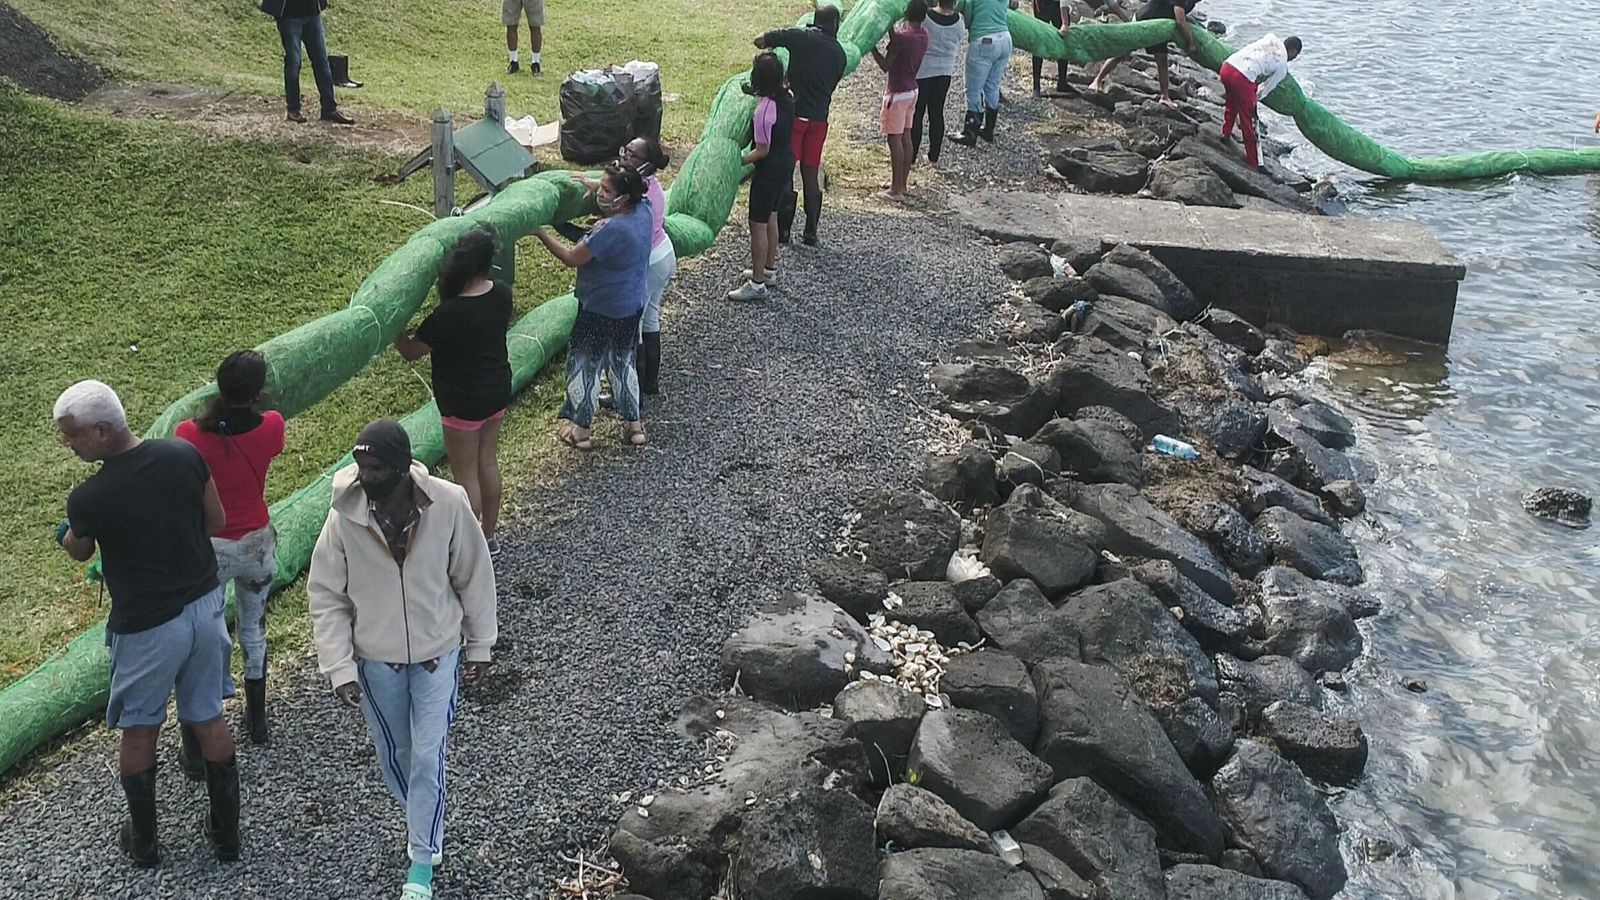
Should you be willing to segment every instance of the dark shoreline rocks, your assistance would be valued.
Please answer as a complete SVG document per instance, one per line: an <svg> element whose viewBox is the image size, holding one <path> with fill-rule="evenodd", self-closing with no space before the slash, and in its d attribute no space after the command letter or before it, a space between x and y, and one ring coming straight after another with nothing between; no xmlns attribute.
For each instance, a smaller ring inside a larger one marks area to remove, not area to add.
<svg viewBox="0 0 1600 900"><path fill-rule="evenodd" d="M1307 362L1305 343L1200 304L1170 270L1139 250L1063 235L1048 252L1027 242L998 248L997 261L1029 299L1001 304L993 341L975 341L931 369L927 404L964 423L961 439L929 453L916 477L923 490L871 489L857 506L839 555L810 567L823 598L787 599L729 642L726 654L742 689L795 711L761 713L793 720L770 736L745 738L761 717L698 722L688 735L713 747L725 732L739 738L716 789L675 792L648 818L627 812L617 830L617 857L643 894L665 900L727 876L753 896L870 896L881 900L1331 897L1347 880L1335 820L1316 785L1347 785L1362 777L1368 740L1335 690L1365 644L1354 622L1379 610L1340 522L1365 508L1361 465L1345 453L1358 436L1351 421L1285 380ZM1055 165L1085 183L1226 204L1245 198L1303 212L1310 205L1296 189L1233 161L1237 149L1214 140L1208 103L1175 112L1148 103L1148 77L1124 72L1097 117L1129 126L1127 144L1081 143L1056 149ZM1146 446L1158 432L1199 445L1201 460L1165 458ZM836 817L858 852L819 825ZM1177 92L1194 96L1212 88L1187 80ZM830 719L800 710L830 705Z"/></svg>

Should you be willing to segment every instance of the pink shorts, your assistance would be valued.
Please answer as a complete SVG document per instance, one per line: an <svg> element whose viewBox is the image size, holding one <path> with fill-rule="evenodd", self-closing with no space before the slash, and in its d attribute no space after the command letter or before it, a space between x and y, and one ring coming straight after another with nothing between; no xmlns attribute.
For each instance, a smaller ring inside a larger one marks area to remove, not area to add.
<svg viewBox="0 0 1600 900"><path fill-rule="evenodd" d="M887 136L905 133L911 130L918 94L917 89L905 92L886 94L884 97L881 118L882 134Z"/></svg>
<svg viewBox="0 0 1600 900"><path fill-rule="evenodd" d="M503 409L482 420L473 421L450 416L441 416L441 422L443 426L462 431L480 431L485 424L503 419L507 411Z"/></svg>

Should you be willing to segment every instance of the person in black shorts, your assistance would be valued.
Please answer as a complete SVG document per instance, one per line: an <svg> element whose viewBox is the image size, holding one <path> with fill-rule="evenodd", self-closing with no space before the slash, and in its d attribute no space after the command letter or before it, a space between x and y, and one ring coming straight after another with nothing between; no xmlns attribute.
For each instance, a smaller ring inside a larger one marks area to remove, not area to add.
<svg viewBox="0 0 1600 900"><path fill-rule="evenodd" d="M1192 55L1198 50L1196 40L1186 15L1192 11L1200 0L1148 0L1138 13L1135 19L1142 21L1157 19L1173 19L1177 24L1177 29L1186 44L1188 53ZM1170 96L1169 89L1168 43L1164 42L1147 47L1156 60L1161 103L1170 106L1175 105ZM1123 55L1106 61L1089 87L1091 91L1099 92L1105 90L1107 80L1116 67L1129 56Z"/></svg>
<svg viewBox="0 0 1600 900"><path fill-rule="evenodd" d="M478 225L462 234L445 260L438 282L439 304L411 336L402 331L393 342L401 356L411 362L431 353L433 390L440 414L447 458L454 478L465 490L482 527L491 553L499 550L495 535L501 503L502 481L497 459L498 435L513 392L506 336L515 310L510 287L491 278L499 237L490 225Z"/></svg>
<svg viewBox="0 0 1600 900"><path fill-rule="evenodd" d="M765 300L777 279L778 231L778 207L791 182L796 159L791 141L795 118L794 100L785 85L782 63L774 53L766 51L755 56L746 92L760 98L753 117L752 149L741 158L744 165L755 165L755 171L750 181L749 212L751 243L751 268L744 272L744 284L728 293L729 299L744 302Z"/></svg>
<svg viewBox="0 0 1600 900"><path fill-rule="evenodd" d="M1033 0L1032 7L1035 18L1056 26L1064 38L1070 29L1071 12L1069 7L1063 7L1059 0ZM1036 55L1032 59L1032 78L1033 92L1035 96L1042 96L1041 82L1045 58ZM1068 92L1066 59L1057 59L1056 64L1057 69L1056 92Z"/></svg>
<svg viewBox="0 0 1600 900"><path fill-rule="evenodd" d="M106 723L120 730L118 768L131 815L119 832L119 846L137 868L152 868L160 864L156 801L158 736L174 692L180 723L193 728L201 750L210 807L201 824L219 861L237 861L240 856L240 784L233 740L223 717L222 699L235 693L230 673L231 648L211 537L223 532L227 514L200 450L180 439L142 440L130 431L120 399L108 385L91 380L74 383L59 396L52 412L63 443L84 462L100 462L100 469L71 491L67 501L67 520L56 529L55 539L74 561L88 561L98 550L111 605L105 628L111 668Z"/></svg>

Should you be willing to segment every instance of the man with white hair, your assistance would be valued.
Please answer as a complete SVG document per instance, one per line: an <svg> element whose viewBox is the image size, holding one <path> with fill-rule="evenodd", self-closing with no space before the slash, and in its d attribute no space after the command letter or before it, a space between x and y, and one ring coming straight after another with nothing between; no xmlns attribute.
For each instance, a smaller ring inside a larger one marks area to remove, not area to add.
<svg viewBox="0 0 1600 900"><path fill-rule="evenodd" d="M142 440L129 430L120 399L108 385L91 380L74 383L57 399L53 414L63 443L85 462L100 462L100 469L69 494L66 519L56 531L56 540L74 560L88 561L98 548L112 607L106 623L112 678L105 720L120 731L119 769L131 816L119 831L119 846L137 867L152 868L160 863L155 792L157 738L174 690L180 722L193 728L203 757L210 809L202 824L219 861L234 861L240 857L239 813L240 789L233 740L222 718L222 698L233 693L229 668L231 653L211 538L225 527L225 512L204 460L193 446L180 440Z"/></svg>

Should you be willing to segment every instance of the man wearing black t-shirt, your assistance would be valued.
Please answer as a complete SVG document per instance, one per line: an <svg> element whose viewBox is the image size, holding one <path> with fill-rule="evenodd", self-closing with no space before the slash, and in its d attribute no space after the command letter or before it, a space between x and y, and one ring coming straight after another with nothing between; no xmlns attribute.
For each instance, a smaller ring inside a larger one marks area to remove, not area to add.
<svg viewBox="0 0 1600 900"><path fill-rule="evenodd" d="M204 460L193 446L180 440L142 440L129 430L120 400L109 386L93 380L73 384L57 399L53 414L63 443L85 462L101 462L101 468L68 495L67 520L57 529L56 540L74 560L88 561L98 548L112 607L106 625L112 681L106 713L108 726L121 729L119 768L131 815L119 833L119 845L137 867L150 868L160 864L156 804L156 744L169 699L176 690L179 721L194 730L203 758L210 808L203 825L219 861L239 859L239 780L232 738L222 718L222 697L233 694L229 667L231 653L211 537L224 529L225 512Z"/></svg>
<svg viewBox="0 0 1600 900"><path fill-rule="evenodd" d="M810 26L768 32L757 38L754 44L761 49L785 48L789 53L787 78L794 95L795 119L791 141L804 189L805 225L802 240L809 245L816 245L823 195L820 179L821 160L828 129L828 115L833 93L845 72L847 59L836 35L840 24L840 13L837 6L819 3ZM790 190L779 211L780 241L786 243L794 216L794 192Z"/></svg>

